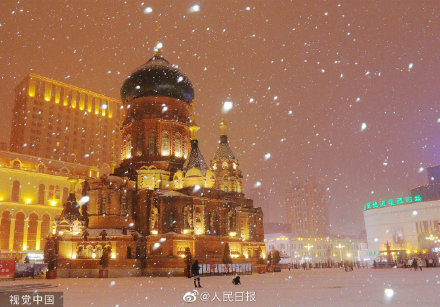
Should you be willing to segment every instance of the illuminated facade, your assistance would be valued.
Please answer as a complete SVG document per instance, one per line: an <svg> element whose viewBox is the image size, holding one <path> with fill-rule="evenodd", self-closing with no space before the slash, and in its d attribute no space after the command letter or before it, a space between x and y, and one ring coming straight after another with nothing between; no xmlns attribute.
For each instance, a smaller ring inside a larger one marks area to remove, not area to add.
<svg viewBox="0 0 440 307"><path fill-rule="evenodd" d="M44 249L44 240L55 227L55 218L61 214L64 204L68 197L71 186L77 195L81 196L81 181L87 177L99 175L99 170L93 167L42 158L10 152L0 151L0 212L1 216L0 229L0 256L9 256L22 258L28 252L38 252Z"/></svg>
<svg viewBox="0 0 440 307"><path fill-rule="evenodd" d="M430 257L435 253L440 253L440 195L439 191L440 181L440 166L427 167L428 185L420 186L411 190L409 196L392 198L369 202L363 205L363 213L367 236L369 253L372 259L387 261L391 260L404 260L413 256L423 254Z"/></svg>
<svg viewBox="0 0 440 307"><path fill-rule="evenodd" d="M30 73L24 79L15 89L15 102L13 110L13 116L10 141L10 151L47 158L90 165L96 165L120 160L120 133L119 128L122 115L121 101L38 75Z"/></svg>
<svg viewBox="0 0 440 307"><path fill-rule="evenodd" d="M371 257L375 259L387 259L386 253L391 252L394 259L407 258L414 254L425 253L439 252L438 245L440 234L439 228L440 216L440 200L430 201L413 201L405 201L406 198L397 198L393 205L389 205L389 201L385 201L387 205L382 207L378 201L379 207L367 209L363 211L365 225L367 233L368 247ZM402 199L402 202L397 203L397 199Z"/></svg>
<svg viewBox="0 0 440 307"><path fill-rule="evenodd" d="M199 128L194 120L194 90L188 78L159 54L155 54L147 63L136 70L122 85L121 95L125 110L125 117L121 127L123 139L122 150L122 162L112 171L112 175L88 180L84 183L82 194L88 200L78 211L73 204L69 215L62 214L57 226L59 247L59 276L97 276L98 260L104 248L110 247L112 258L108 272L113 276L146 274L182 274L185 266L184 258L191 254L192 259L198 259L200 263L222 263L223 253L229 248L231 258L237 263L256 263L265 252L262 208L254 208L252 200L245 198L242 189L242 176L238 163L229 146L224 121L220 124L220 142L216 153L209 166L198 146L197 132Z"/></svg>
<svg viewBox="0 0 440 307"><path fill-rule="evenodd" d="M328 213L327 206L325 200L325 191L323 186L316 182L308 181L302 183L293 185L288 189L286 197L286 206L288 221L291 226L291 232L300 235L298 236L320 237L324 237L329 234Z"/></svg>
<svg viewBox="0 0 440 307"><path fill-rule="evenodd" d="M349 238L327 238L315 237L309 238L305 237L301 237L291 234L274 233L272 234L265 234L266 249L268 253L273 250L279 250L282 263L289 263L300 264L306 262L314 264L331 264L346 261L364 261L367 249L367 244L361 240Z"/></svg>

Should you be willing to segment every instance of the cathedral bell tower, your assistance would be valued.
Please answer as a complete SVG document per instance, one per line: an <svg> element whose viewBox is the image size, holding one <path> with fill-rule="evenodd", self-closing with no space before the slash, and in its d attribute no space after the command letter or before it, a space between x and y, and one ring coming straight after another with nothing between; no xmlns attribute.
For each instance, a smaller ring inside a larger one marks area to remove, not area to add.
<svg viewBox="0 0 440 307"><path fill-rule="evenodd" d="M215 183L214 188L221 190L225 192L229 192L242 193L242 173L239 168L239 164L232 151L229 145L228 137L226 131L227 126L223 117L220 124L220 138L218 147L213 159L211 162L211 168L215 175L216 179Z"/></svg>
<svg viewBox="0 0 440 307"><path fill-rule="evenodd" d="M194 95L194 89L189 79L179 70L162 56L161 52L157 51L152 58L130 75L124 82L121 89L121 97L125 111L125 119L121 125L123 143L120 166L116 168L114 173L119 176L128 177L132 180L138 179L138 188L170 188L170 179L177 170L182 169L183 165L189 154L190 148L190 134L192 106Z"/></svg>

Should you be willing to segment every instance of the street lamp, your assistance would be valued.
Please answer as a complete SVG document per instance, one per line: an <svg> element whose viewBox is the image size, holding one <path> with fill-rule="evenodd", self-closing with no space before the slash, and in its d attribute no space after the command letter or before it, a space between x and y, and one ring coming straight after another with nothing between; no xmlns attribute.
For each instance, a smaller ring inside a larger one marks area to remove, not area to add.
<svg viewBox="0 0 440 307"><path fill-rule="evenodd" d="M340 243L335 247L339 248L340 252L340 259L342 262L342 248L346 247Z"/></svg>
<svg viewBox="0 0 440 307"><path fill-rule="evenodd" d="M310 253L309 252L312 247L313 249L313 245L310 245L309 243L303 247L307 248L308 252L307 255L308 253L308 258L312 259L310 257Z"/></svg>

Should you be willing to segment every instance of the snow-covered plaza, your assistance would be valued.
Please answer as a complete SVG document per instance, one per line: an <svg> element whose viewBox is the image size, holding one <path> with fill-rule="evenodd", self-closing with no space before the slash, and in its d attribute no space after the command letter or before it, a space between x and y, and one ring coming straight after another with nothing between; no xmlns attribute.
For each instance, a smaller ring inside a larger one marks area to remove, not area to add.
<svg viewBox="0 0 440 307"><path fill-rule="evenodd" d="M284 270L280 273L273 273L246 275L241 276L242 285L234 286L231 281L233 276L222 276L202 277L202 287L195 295L192 279L181 277L146 277L95 279L58 279L54 280L38 279L28 279L0 282L0 293L7 293L12 290L19 291L64 291L64 306L214 306L224 305L261 306L369 306L388 305L411 306L438 306L440 299L440 268L431 268L415 272L408 269L363 269L347 272L337 269L293 270ZM183 298L188 291L187 300L195 299L193 303L185 302Z"/></svg>

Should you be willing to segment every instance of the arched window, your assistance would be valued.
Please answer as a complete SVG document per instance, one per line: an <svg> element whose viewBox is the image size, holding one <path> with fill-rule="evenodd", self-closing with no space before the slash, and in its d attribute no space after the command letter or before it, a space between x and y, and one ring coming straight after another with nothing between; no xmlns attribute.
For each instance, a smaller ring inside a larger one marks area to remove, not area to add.
<svg viewBox="0 0 440 307"><path fill-rule="evenodd" d="M13 249L16 251L21 251L23 248L23 242L24 226L25 214L21 212L20 212L16 214L15 228L14 231L14 245Z"/></svg>
<svg viewBox="0 0 440 307"><path fill-rule="evenodd" d="M174 138L174 154L176 157L180 157L182 156L181 147L181 138L179 134L176 134Z"/></svg>
<svg viewBox="0 0 440 307"><path fill-rule="evenodd" d="M138 156L142 156L143 152L143 144L144 144L143 140L143 136L142 134L138 134L137 136L136 143L136 155Z"/></svg>
<svg viewBox="0 0 440 307"><path fill-rule="evenodd" d="M96 246L96 256L97 258L101 258L102 256L103 250L101 245L97 245L99 246Z"/></svg>
<svg viewBox="0 0 440 307"><path fill-rule="evenodd" d="M182 145L183 149L182 152L183 150L183 156L186 160L187 156L187 141L186 137L183 137Z"/></svg>
<svg viewBox="0 0 440 307"><path fill-rule="evenodd" d="M8 211L3 211L1 218L0 231L0 249L5 250L9 250L9 241L10 231L11 217L11 213Z"/></svg>
<svg viewBox="0 0 440 307"><path fill-rule="evenodd" d="M35 250L36 246L36 238L38 223L38 217L36 214L32 213L29 217L28 228L28 233L27 244L28 250Z"/></svg>
<svg viewBox="0 0 440 307"><path fill-rule="evenodd" d="M45 214L44 214L42 218L41 228L40 243L40 248L44 250L44 243L46 242L45 238L49 235L50 227L50 219L49 215Z"/></svg>
<svg viewBox="0 0 440 307"><path fill-rule="evenodd" d="M168 132L163 132L162 135L162 141L161 154L164 156L168 156L170 153L170 149L169 136Z"/></svg>
<svg viewBox="0 0 440 307"><path fill-rule="evenodd" d="M57 185L55 191L55 197L56 199L60 199L60 186Z"/></svg>
<svg viewBox="0 0 440 307"><path fill-rule="evenodd" d="M125 159L130 159L132 156L131 149L132 151L131 136L132 135L127 135L125 141L123 148L122 158Z"/></svg>
<svg viewBox="0 0 440 307"><path fill-rule="evenodd" d="M89 245L88 247L87 245L87 256L88 258L92 258L93 254L93 247Z"/></svg>
<svg viewBox="0 0 440 307"><path fill-rule="evenodd" d="M47 199L51 200L55 198L54 195L55 187L52 185L49 186L49 191Z"/></svg>
<svg viewBox="0 0 440 307"><path fill-rule="evenodd" d="M154 131L149 133L148 142L148 149L149 155L155 155L156 153L155 140L155 138L156 140Z"/></svg>
<svg viewBox="0 0 440 307"><path fill-rule="evenodd" d="M20 194L20 182L16 180L16 181L13 182L11 198L12 203L13 202L19 202Z"/></svg>
<svg viewBox="0 0 440 307"><path fill-rule="evenodd" d="M79 258L83 258L84 256L84 247L81 245L80 244L77 248L77 257Z"/></svg>
<svg viewBox="0 0 440 307"><path fill-rule="evenodd" d="M39 186L38 195L38 204L43 205L45 204L45 186L44 184L40 184Z"/></svg>
<svg viewBox="0 0 440 307"><path fill-rule="evenodd" d="M39 164L38 168L38 172L40 173L44 173L45 172L45 168L44 164Z"/></svg>
<svg viewBox="0 0 440 307"><path fill-rule="evenodd" d="M237 192L236 182L234 179L232 182L232 190L233 192Z"/></svg>

